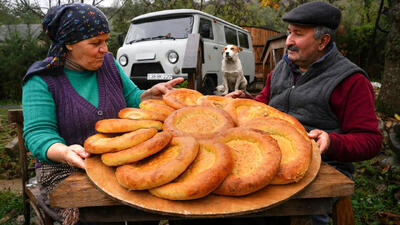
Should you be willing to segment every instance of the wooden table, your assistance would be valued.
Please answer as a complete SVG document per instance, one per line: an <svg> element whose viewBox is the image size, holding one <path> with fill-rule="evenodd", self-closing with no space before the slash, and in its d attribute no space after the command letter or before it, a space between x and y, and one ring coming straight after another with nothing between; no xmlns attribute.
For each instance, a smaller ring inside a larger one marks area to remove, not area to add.
<svg viewBox="0 0 400 225"><path fill-rule="evenodd" d="M95 187L84 172L75 172L59 184L50 195L50 205L63 208L70 207L77 207L80 211L81 220L86 222L101 221L106 222L129 221L141 221L171 219L185 219L190 218L190 215L180 217L148 212L124 205L121 203L112 199L107 195ZM257 212L234 217L284 216L291 216L291 224L311 224L311 215L325 214L331 212L333 204L332 197L341 197L353 195L354 189L354 182L326 163L322 163L319 173L312 183L287 201L271 208Z"/></svg>

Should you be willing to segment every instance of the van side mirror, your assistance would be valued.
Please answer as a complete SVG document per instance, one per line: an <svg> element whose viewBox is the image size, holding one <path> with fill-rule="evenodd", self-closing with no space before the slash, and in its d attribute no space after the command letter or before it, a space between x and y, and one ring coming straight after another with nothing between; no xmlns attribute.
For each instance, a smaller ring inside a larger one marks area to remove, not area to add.
<svg viewBox="0 0 400 225"><path fill-rule="evenodd" d="M119 45L122 46L124 41L124 37L122 33L119 33L118 36L117 35Z"/></svg>

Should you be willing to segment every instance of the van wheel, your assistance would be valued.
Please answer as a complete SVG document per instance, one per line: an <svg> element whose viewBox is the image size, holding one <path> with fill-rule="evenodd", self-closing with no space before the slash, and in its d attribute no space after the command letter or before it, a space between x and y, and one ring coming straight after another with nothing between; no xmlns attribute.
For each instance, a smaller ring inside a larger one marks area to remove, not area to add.
<svg viewBox="0 0 400 225"><path fill-rule="evenodd" d="M197 57L198 57L197 63L196 70L195 80L194 89L200 92L202 92L202 63L203 65L202 56L202 50L201 46L199 46L198 51Z"/></svg>
<svg viewBox="0 0 400 225"><path fill-rule="evenodd" d="M202 90L202 94L207 95L214 95L214 92L216 88L216 82L211 76L207 75L206 74L204 81L203 80Z"/></svg>

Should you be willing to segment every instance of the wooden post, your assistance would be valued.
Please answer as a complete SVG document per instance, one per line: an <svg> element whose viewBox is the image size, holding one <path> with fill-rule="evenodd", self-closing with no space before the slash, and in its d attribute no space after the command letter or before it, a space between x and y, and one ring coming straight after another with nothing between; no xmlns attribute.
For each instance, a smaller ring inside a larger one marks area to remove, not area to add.
<svg viewBox="0 0 400 225"><path fill-rule="evenodd" d="M22 136L23 132L23 116L22 109L10 109L12 110L8 110L8 118L11 123L15 123L17 131L18 137L19 143L18 141L19 149L19 160L21 167L22 184L23 202L24 217L25 219L24 223L25 225L29 225L30 223L30 206L28 200L27 202L28 197L26 192L25 190L25 186L28 180L28 167L27 162L24 157L26 153L25 150L24 141Z"/></svg>
<svg viewBox="0 0 400 225"><path fill-rule="evenodd" d="M341 198L335 203L333 210L332 215L333 224L336 225L354 225L355 223L353 210L350 198L349 196Z"/></svg>

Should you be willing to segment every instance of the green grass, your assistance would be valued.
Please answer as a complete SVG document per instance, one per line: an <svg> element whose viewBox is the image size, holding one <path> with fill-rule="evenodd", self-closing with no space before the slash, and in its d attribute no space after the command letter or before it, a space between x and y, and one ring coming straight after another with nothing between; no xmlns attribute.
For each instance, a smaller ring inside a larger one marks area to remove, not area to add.
<svg viewBox="0 0 400 225"><path fill-rule="evenodd" d="M390 150L386 147L377 158L367 161L356 163L355 186L355 192L351 198L357 225L367 224L371 225L386 224L400 224L400 219L395 222L395 218L391 217L385 217L382 213L388 213L399 214L400 210L400 199L396 199L395 196L400 194L400 174L398 170L393 170L390 164L382 165L379 162L385 155L390 154Z"/></svg>
<svg viewBox="0 0 400 225"><path fill-rule="evenodd" d="M13 138L17 136L14 125L10 124L8 121L7 113L7 109L0 108L0 179L9 179L19 177L20 166L19 165L18 158L13 158L5 151L5 147Z"/></svg>
<svg viewBox="0 0 400 225"><path fill-rule="evenodd" d="M9 191L0 191L0 220L5 217L9 217L9 219L4 223L0 223L3 225L13 225L18 224L16 221L16 217L19 215L23 214L23 207L22 198L21 194L19 194Z"/></svg>

